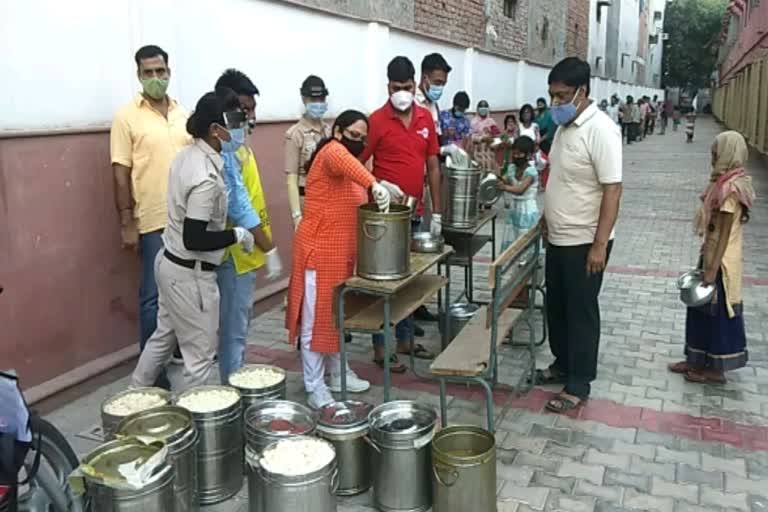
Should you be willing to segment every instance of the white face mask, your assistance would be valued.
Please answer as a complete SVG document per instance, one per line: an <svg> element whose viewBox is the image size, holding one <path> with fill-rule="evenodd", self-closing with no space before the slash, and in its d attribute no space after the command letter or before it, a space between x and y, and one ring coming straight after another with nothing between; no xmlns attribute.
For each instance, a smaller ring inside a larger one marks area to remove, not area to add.
<svg viewBox="0 0 768 512"><path fill-rule="evenodd" d="M408 110L413 103L414 99L413 93L409 91L402 90L394 93L390 96L390 101L393 107L397 110L402 112Z"/></svg>

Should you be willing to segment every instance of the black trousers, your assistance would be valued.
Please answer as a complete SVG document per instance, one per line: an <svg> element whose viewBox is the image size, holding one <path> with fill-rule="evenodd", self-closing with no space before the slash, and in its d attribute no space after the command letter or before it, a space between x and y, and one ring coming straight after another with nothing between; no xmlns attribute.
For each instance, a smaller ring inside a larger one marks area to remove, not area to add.
<svg viewBox="0 0 768 512"><path fill-rule="evenodd" d="M555 246L550 244L547 248L546 259L547 316L550 348L556 360L550 368L566 377L565 392L582 398L589 396L591 389L590 383L596 378L600 335L600 312L598 299L603 280L603 273L588 275L586 269L587 256L592 244L576 246ZM613 245L612 241L608 244L607 253L609 258Z"/></svg>

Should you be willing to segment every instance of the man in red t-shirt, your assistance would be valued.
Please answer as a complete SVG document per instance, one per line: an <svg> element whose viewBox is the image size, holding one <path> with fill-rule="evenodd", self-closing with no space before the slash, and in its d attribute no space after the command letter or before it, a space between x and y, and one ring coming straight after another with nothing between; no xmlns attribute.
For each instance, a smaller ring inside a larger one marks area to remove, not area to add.
<svg viewBox="0 0 768 512"><path fill-rule="evenodd" d="M422 200L424 188L424 170L426 165L427 175L433 208L430 230L433 234L440 234L442 230L441 222L440 173L438 157L440 148L433 118L430 112L414 103L415 84L415 68L408 58L399 55L390 62L387 69L389 101L369 117L368 145L360 158L365 163L373 156L373 173L382 185L386 186L395 200L404 193ZM397 353L408 354L413 328L413 319L407 319L397 324L395 332L398 343ZM374 361L383 367L384 341L382 336L374 334ZM413 351L416 357L430 359L435 357L418 343ZM407 369L393 356L391 371L401 373ZM421 214L422 206L420 201L417 214Z"/></svg>

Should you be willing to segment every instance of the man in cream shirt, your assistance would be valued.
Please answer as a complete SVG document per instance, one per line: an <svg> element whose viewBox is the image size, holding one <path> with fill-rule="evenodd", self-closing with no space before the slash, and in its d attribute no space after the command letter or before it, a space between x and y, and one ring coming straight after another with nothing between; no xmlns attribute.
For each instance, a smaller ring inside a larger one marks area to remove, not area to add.
<svg viewBox="0 0 768 512"><path fill-rule="evenodd" d="M622 141L619 127L589 98L590 70L589 64L573 56L558 63L549 74L549 89L552 100L552 119L558 126L550 155L551 175L546 191L544 221L548 242L546 256L547 316L550 332L550 348L556 360L549 368L537 371L537 383L563 383L564 390L546 405L553 412L564 413L582 404L590 394L590 384L596 377L600 331L600 314L598 298L612 245L622 189Z"/></svg>

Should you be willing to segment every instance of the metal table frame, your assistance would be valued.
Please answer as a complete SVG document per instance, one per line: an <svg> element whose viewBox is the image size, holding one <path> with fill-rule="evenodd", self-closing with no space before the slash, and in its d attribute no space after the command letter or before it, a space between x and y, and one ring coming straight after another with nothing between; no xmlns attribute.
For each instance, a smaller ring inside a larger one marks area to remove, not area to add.
<svg viewBox="0 0 768 512"><path fill-rule="evenodd" d="M465 285L463 295L469 303L473 303L474 280L474 257L487 243L491 241L491 259L496 260L496 220L499 212L492 210L486 210L480 214L477 224L470 228L452 228L448 226L443 226L443 235L447 243L452 245L457 252L449 260L451 265L464 267ZM490 222L491 224L491 235L480 235L479 231ZM476 241L484 238L489 238L485 242L476 246ZM456 301L460 302L461 294Z"/></svg>
<svg viewBox="0 0 768 512"><path fill-rule="evenodd" d="M342 285L336 300L337 310L337 323L339 330L339 339L341 366L341 401L347 400L347 389L346 374L347 356L345 344L345 334L355 332L365 334L382 334L384 338L384 402L390 401L391 380L390 363L392 338L395 326L391 325L392 301L395 294L406 287L407 283L390 291L382 290L381 281L360 280L362 278L351 278L355 281L348 280ZM366 295L382 299L383 317L382 328L374 330L355 329L346 327L345 302L345 296L349 293L354 293ZM450 257L454 252L448 247L434 262L422 270L411 275L402 281L410 280L417 275L423 275L431 268L437 268L437 275L442 275L441 271L442 265L446 265L446 282L438 292L438 306L442 305L441 310L447 313L450 303ZM450 335L448 314L440 315L442 324L441 345L445 347ZM411 348L410 360L412 371L421 378L432 378L427 375L418 374L413 353L414 339L413 334L409 341ZM417 306L424 304L431 297L426 297ZM366 281L371 283L370 287L364 285Z"/></svg>

